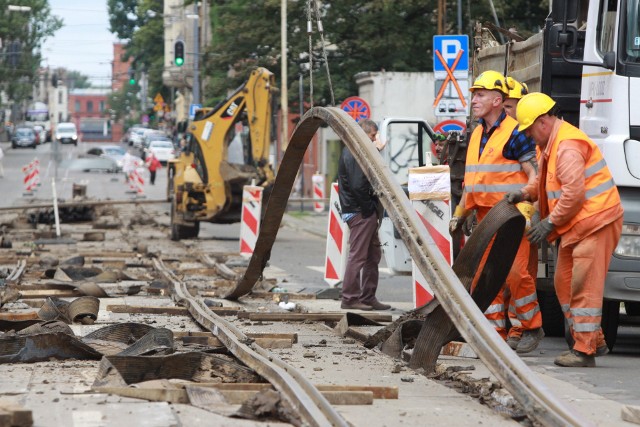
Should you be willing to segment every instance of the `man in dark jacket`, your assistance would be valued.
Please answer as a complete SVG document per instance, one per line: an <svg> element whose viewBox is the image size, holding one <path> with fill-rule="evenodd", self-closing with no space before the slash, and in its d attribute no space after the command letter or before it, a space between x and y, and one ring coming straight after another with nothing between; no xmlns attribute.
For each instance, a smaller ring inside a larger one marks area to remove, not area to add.
<svg viewBox="0 0 640 427"><path fill-rule="evenodd" d="M350 236L349 241L350 247L342 289L342 309L377 310L386 310L392 307L378 301L375 296L379 276L378 265L381 258L381 248L377 233L379 217L379 200L375 195L371 185L349 149L345 147L340 158L338 174L339 186L339 196L343 221L347 223L350 230ZM370 120L364 120L359 124L374 144L378 130L377 124Z"/></svg>

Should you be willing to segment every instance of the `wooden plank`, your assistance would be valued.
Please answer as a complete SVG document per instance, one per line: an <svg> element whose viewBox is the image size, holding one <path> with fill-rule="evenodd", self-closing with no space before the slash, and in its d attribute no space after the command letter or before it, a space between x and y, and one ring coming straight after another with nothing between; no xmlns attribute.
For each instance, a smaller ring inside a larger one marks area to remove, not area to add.
<svg viewBox="0 0 640 427"><path fill-rule="evenodd" d="M371 405L373 402L373 392L369 391L321 391L322 395L333 405Z"/></svg>
<svg viewBox="0 0 640 427"><path fill-rule="evenodd" d="M0 320L5 321L18 321L31 320L35 320L39 319L37 311L26 311L21 312L0 312Z"/></svg>
<svg viewBox="0 0 640 427"><path fill-rule="evenodd" d="M55 296L56 297L77 297L83 295L74 289L65 290L59 289L36 289L34 290L20 290L21 296L22 299L26 299L43 298Z"/></svg>
<svg viewBox="0 0 640 427"><path fill-rule="evenodd" d="M281 349L292 348L292 343L291 339L287 338L255 338L255 343L261 347L265 349Z"/></svg>
<svg viewBox="0 0 640 427"><path fill-rule="evenodd" d="M163 401L171 403L176 403L189 404L189 399L186 391L182 388L171 389L161 388L144 388L122 387L99 387L94 389L95 391L127 397L149 400L150 401Z"/></svg>
<svg viewBox="0 0 640 427"><path fill-rule="evenodd" d="M468 343L452 341L443 346L440 354L459 357L479 359L476 353Z"/></svg>
<svg viewBox="0 0 640 427"><path fill-rule="evenodd" d="M291 340L294 344L298 342L298 337L297 333L246 333L247 336L254 339L259 338L272 338L283 339L287 338Z"/></svg>
<svg viewBox="0 0 640 427"><path fill-rule="evenodd" d="M225 346L222 342L215 337L184 336L181 339L184 345L195 344L212 346L216 347Z"/></svg>
<svg viewBox="0 0 640 427"><path fill-rule="evenodd" d="M248 312L244 312L238 312L237 317L243 319L247 319L255 321L335 321L339 321L346 313L334 313L330 312L322 313L268 313ZM379 322L392 322L392 314L374 313L367 313L363 312L358 314L371 320Z"/></svg>
<svg viewBox="0 0 640 427"><path fill-rule="evenodd" d="M337 391L368 391L372 393L374 399L398 399L398 386L366 386L344 385L316 385L317 389L322 392Z"/></svg>
<svg viewBox="0 0 640 427"><path fill-rule="evenodd" d="M252 291L247 297L259 298L270 299L279 299L280 301L287 297L290 300L301 300L316 299L317 295L314 293L291 293L287 292L279 293L281 292L273 293L275 292L256 291Z"/></svg>
<svg viewBox="0 0 640 427"><path fill-rule="evenodd" d="M143 306L121 305L107 305L106 309L114 313L144 314L156 314L177 315L188 316L189 314L188 310L184 307L166 306Z"/></svg>
<svg viewBox="0 0 640 427"><path fill-rule="evenodd" d="M9 414L10 418L10 426L15 427L28 427L33 425L33 420L32 411L14 403L8 402L0 402L0 413L5 413Z"/></svg>

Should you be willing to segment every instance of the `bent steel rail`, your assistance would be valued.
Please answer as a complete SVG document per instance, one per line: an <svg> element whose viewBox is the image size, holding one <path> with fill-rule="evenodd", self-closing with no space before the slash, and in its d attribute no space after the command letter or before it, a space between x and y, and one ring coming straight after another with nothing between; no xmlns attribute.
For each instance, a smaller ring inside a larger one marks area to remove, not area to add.
<svg viewBox="0 0 640 427"><path fill-rule="evenodd" d="M435 292L436 297L453 321L461 334L477 353L481 359L509 392L521 403L529 416L545 425L554 426L589 426L593 424L559 401L499 336L486 319L425 230L405 194L364 132L351 117L338 108L314 107L305 114L294 131L280 166L261 226L255 249L247 270L234 289L229 292L224 298L236 299L249 293L262 274L270 255L294 182L305 152L318 127L325 123L333 129L352 153L379 196L382 203L394 225L399 232L414 261Z"/></svg>

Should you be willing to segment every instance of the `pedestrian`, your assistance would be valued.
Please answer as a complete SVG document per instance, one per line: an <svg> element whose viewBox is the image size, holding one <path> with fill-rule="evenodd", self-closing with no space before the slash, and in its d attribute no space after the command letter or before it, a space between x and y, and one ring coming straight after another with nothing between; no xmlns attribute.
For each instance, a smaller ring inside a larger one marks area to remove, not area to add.
<svg viewBox="0 0 640 427"><path fill-rule="evenodd" d="M122 170L125 176L125 182L128 183L130 178L130 174L135 170L136 166L136 161L134 157L131 153L131 149L128 149L123 157L123 165Z"/></svg>
<svg viewBox="0 0 640 427"><path fill-rule="evenodd" d="M479 123L471 135L466 160L463 194L450 223L450 231L453 235L461 228L474 209L479 223L492 207L502 199L509 190L519 190L527 184L535 181L537 166L534 142L518 129L518 122L504 112L503 101L509 92L503 75L495 71L486 71L479 75L470 89L472 93L471 108ZM524 235L520 236L519 248L505 283L492 303L485 312L486 317L502 337L519 353L526 353L534 350L543 338L542 321L535 286L535 280L528 271L530 246ZM515 304L517 317L521 327L507 329L507 307L512 299ZM473 292L479 276L475 277L472 284ZM487 250L481 264L483 264L489 251Z"/></svg>
<svg viewBox="0 0 640 427"><path fill-rule="evenodd" d="M4 174L3 161L4 153L1 147L0 149L0 178L4 178Z"/></svg>
<svg viewBox="0 0 640 427"><path fill-rule="evenodd" d="M538 244L545 240L551 243L559 239L554 286L574 343L572 348L556 357L554 364L566 367L595 367L595 357L607 354L608 350L601 327L601 321L604 285L611 257L620 239L623 221L623 211L619 194L611 173L597 145L582 131L558 117L558 109L554 100L543 93L531 93L523 97L517 107L517 117L521 129L533 138L540 151L540 172L535 182L509 195L509 200L516 202L523 200L538 201L541 220L532 226L528 234L529 240Z"/></svg>
<svg viewBox="0 0 640 427"><path fill-rule="evenodd" d="M155 185L156 172L162 167L161 163L152 151L150 151L145 161L145 163L149 171L150 175L150 181L151 185Z"/></svg>
<svg viewBox="0 0 640 427"><path fill-rule="evenodd" d="M381 257L381 247L377 232L382 215L380 203L370 183L354 157L347 147L344 147L339 161L338 178L338 190L343 222L347 223L350 230L349 242L350 246L342 287L342 309L376 310L388 310L392 306L379 302L375 295L378 284L379 272L378 267ZM359 124L374 145L376 143L378 128L372 120L366 119Z"/></svg>

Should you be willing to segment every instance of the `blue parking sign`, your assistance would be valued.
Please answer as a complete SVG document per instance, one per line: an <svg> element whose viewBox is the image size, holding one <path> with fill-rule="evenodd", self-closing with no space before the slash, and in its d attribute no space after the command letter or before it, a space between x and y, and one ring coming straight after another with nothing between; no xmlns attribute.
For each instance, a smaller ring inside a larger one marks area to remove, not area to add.
<svg viewBox="0 0 640 427"><path fill-rule="evenodd" d="M459 59L454 71L468 73L469 67L469 41L467 35L448 35L444 36L435 35L433 41L434 61L433 59L434 72L447 73L442 60L446 63L447 67L451 69L461 50L463 51ZM435 53L439 52L441 58Z"/></svg>

